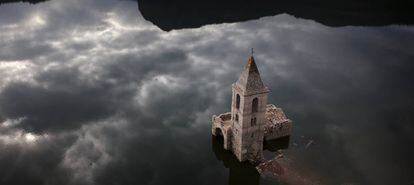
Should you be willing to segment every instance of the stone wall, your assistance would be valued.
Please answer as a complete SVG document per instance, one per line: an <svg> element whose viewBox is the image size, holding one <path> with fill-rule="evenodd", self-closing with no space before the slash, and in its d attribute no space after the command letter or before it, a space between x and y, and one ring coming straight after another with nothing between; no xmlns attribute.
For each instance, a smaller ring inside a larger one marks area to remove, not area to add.
<svg viewBox="0 0 414 185"><path fill-rule="evenodd" d="M288 136L291 134L292 126L292 121L286 117L282 109L275 106L276 105L269 104L267 105L266 118L266 122L264 130L264 134L265 140L269 140L276 139L282 137Z"/></svg>

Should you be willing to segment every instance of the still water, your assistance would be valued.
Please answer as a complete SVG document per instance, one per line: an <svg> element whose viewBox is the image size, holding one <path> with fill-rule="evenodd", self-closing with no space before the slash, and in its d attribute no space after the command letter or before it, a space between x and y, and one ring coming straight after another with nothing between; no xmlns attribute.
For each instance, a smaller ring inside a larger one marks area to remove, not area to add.
<svg viewBox="0 0 414 185"><path fill-rule="evenodd" d="M270 89L269 101L283 108L286 114L293 122L293 133L284 154L292 161L292 166L298 174L316 184L361 184L365 185L412 184L414 180L414 124L414 72L414 27L395 25L379 27L327 27L311 20L300 19L284 14L239 23L208 25L198 28L165 32L141 17L136 1L116 0L52 0L33 5L28 3L9 3L0 5L0 184L106 184L111 185L152 184L290 184L272 179L261 178L252 166L245 163L238 163L232 154L222 149L219 141L211 137L211 116L230 110L231 85L238 77L250 54L250 48L254 48L256 61L264 82Z"/></svg>

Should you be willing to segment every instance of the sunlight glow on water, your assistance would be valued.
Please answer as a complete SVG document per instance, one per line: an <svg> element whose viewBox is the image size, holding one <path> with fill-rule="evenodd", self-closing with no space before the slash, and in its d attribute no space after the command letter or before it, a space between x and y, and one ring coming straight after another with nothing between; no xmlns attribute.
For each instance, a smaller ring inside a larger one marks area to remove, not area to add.
<svg viewBox="0 0 414 185"><path fill-rule="evenodd" d="M24 136L25 140L30 143L35 142L37 140L37 136L36 136L31 133L26 133Z"/></svg>

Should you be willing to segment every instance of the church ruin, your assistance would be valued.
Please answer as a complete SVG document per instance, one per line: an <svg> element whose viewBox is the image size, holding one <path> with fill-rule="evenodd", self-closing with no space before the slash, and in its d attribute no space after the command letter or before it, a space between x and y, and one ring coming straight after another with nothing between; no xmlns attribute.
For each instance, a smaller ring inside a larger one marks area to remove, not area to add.
<svg viewBox="0 0 414 185"><path fill-rule="evenodd" d="M263 83L261 79L260 74L256 65L253 55L252 55L240 76L237 82L232 84L232 99L231 112L220 114L219 116L213 115L212 120L212 134L215 136L222 135L224 140L223 147L227 150L231 150L239 161L261 162L263 158L263 142L291 135L292 121L286 117L282 109L272 104L267 104L267 98L270 91Z"/></svg>

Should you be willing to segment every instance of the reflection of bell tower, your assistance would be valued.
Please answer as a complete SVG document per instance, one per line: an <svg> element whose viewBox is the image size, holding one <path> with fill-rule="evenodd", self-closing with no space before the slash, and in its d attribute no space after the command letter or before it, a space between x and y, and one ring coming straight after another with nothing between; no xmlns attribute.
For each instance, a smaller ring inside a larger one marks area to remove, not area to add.
<svg viewBox="0 0 414 185"><path fill-rule="evenodd" d="M244 161L249 159L255 161L262 158L263 144L264 130L265 116L267 101L267 97L269 92L268 88L264 86L254 59L253 54L249 59L247 64L244 69L237 82L232 85L232 105L231 109L233 133L232 144L232 149L237 158L241 161Z"/></svg>
<svg viewBox="0 0 414 185"><path fill-rule="evenodd" d="M228 185L240 185L244 184L253 185L260 185L260 175L256 169L254 165L246 162L241 163L232 153L227 150L223 149L223 140L213 135L212 140L212 149L214 153L217 160L221 161L225 168L229 168L229 176Z"/></svg>

